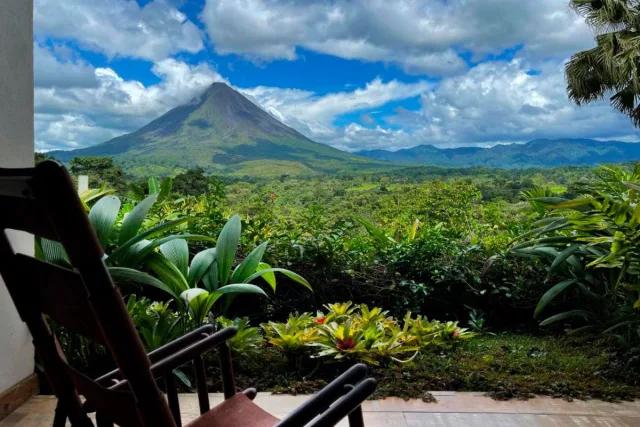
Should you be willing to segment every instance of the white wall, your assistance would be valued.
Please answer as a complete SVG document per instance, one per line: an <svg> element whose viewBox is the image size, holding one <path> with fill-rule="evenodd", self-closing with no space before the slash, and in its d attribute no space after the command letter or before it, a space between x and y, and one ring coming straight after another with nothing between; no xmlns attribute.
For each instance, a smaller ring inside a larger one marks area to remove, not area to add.
<svg viewBox="0 0 640 427"><path fill-rule="evenodd" d="M27 167L33 164L34 139L33 130L33 71L32 0L0 0L0 167ZM4 284L0 278L0 393L33 373L33 350L30 337L25 325L18 316ZM13 236L12 242L23 251L33 252L33 240L26 235Z"/></svg>

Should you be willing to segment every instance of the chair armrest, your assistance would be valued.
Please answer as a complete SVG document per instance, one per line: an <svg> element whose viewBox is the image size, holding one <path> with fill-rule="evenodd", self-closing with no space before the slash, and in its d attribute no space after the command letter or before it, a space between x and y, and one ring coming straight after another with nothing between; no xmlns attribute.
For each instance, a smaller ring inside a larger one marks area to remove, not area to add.
<svg viewBox="0 0 640 427"><path fill-rule="evenodd" d="M356 364L330 383L277 424L278 427L292 427L304 425L326 410L335 402L341 398L352 393L355 389L349 390L347 386L360 383L366 377L368 370L367 366L363 364ZM351 408L352 411L357 405ZM362 399L366 399L367 395Z"/></svg>
<svg viewBox="0 0 640 427"><path fill-rule="evenodd" d="M196 341L192 339L182 341L190 344L185 347L179 348L179 346L171 347L177 350L170 354L154 363L150 367L152 374L157 375L165 373L187 363L208 350L214 348L223 344L237 333L237 328L233 327L228 327L209 335L201 337ZM128 384L128 380L122 380L108 388L116 390L121 388Z"/></svg>
<svg viewBox="0 0 640 427"><path fill-rule="evenodd" d="M185 347L214 333L214 326L209 324L200 327L148 353L147 355L152 363L156 362ZM110 381L115 381L119 382L121 379L121 373L119 369L115 369L99 377L95 381L106 386L113 385L106 383Z"/></svg>
<svg viewBox="0 0 640 427"><path fill-rule="evenodd" d="M206 337L179 350L156 362L151 365L152 372L171 370L176 368L190 361L195 357L206 351L223 344L237 333L237 328L232 326L225 328Z"/></svg>
<svg viewBox="0 0 640 427"><path fill-rule="evenodd" d="M374 392L376 385L376 381L372 378L367 378L358 384L326 411L321 414L309 427L326 427L335 426L340 420L349 415L357 408L359 408L363 401ZM363 425L362 416L362 412L358 412L358 425ZM350 415L350 426L353 426L351 417Z"/></svg>

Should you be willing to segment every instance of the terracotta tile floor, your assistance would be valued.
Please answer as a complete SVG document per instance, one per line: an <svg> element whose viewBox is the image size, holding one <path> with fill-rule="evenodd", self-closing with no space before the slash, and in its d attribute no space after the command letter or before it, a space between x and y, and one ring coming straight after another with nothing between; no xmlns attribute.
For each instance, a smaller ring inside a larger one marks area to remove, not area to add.
<svg viewBox="0 0 640 427"><path fill-rule="evenodd" d="M406 401L394 398L366 402L364 406L365 421L368 427L388 426L393 427L452 426L476 427L505 426L533 427L538 426L564 426L595 427L640 426L640 401L616 403L597 401L581 401L567 402L563 400L541 397L528 400L496 401L486 397L481 393L433 392L438 403L427 403L417 400ZM0 427L50 427L56 400L47 396L36 396L0 423ZM305 400L306 396L274 395L262 393L255 399L258 404L280 418ZM180 395L181 406L184 422L198 415L197 397L191 394ZM221 394L210 394L212 405L222 399Z"/></svg>

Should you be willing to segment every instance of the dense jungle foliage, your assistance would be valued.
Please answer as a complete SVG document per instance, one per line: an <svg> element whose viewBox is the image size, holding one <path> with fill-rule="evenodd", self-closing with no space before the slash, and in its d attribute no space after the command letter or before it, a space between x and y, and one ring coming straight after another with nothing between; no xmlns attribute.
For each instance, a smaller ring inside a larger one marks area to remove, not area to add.
<svg viewBox="0 0 640 427"><path fill-rule="evenodd" d="M85 161L82 171L100 186L81 195L108 257L106 261L125 298L145 345L152 350L204 322L238 326L240 333L231 342L241 376L266 371L262 386L272 390L309 391L354 359L370 363L382 379L398 375L414 385L412 395L439 388L482 390L504 397L543 393L568 397L594 396L612 399L635 396L638 361L640 356L638 301L640 261L640 165L519 171L413 168L386 174L257 180L218 178L193 170L173 178L129 179L116 169L105 175L103 163ZM63 344L88 370L100 370L104 353L67 334ZM50 242L41 241L38 253L53 262L64 263L64 256ZM432 356L457 367L447 377ZM406 395L400 387L381 387L381 394ZM99 164L101 174L91 171L91 164ZM276 366L289 367L285 375ZM179 375L188 385L188 373Z"/></svg>

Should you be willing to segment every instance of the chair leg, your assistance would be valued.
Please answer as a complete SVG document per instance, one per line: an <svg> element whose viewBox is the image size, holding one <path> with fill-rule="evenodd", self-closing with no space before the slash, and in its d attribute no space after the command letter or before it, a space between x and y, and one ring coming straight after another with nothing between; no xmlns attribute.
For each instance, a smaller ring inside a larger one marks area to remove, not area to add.
<svg viewBox="0 0 640 427"><path fill-rule="evenodd" d="M168 401L169 407L173 416L175 423L177 427L181 427L181 417L178 396L177 389L174 376L172 370L168 370L165 374L165 380L166 390Z"/></svg>
<svg viewBox="0 0 640 427"><path fill-rule="evenodd" d="M52 426L55 427L65 427L66 422L67 418L67 413L62 406L60 402L61 401L58 401L55 409L55 413L53 422Z"/></svg>
<svg viewBox="0 0 640 427"><path fill-rule="evenodd" d="M228 345L225 343L219 347L220 359L221 372L223 385L223 390L225 399L228 399L234 396L236 392L235 387L235 383L232 360L231 359L231 353Z"/></svg>
<svg viewBox="0 0 640 427"><path fill-rule="evenodd" d="M96 412L96 421L97 427L114 427L114 425L113 421L101 412Z"/></svg>
<svg viewBox="0 0 640 427"><path fill-rule="evenodd" d="M200 413L203 414L210 410L210 406L208 392L207 388L205 370L204 362L201 356L198 355L193 361L194 365L195 374L198 399L199 403Z"/></svg>
<svg viewBox="0 0 640 427"><path fill-rule="evenodd" d="M362 408L363 407L359 406L351 412L348 416L349 427L364 427L364 421L363 417Z"/></svg>

